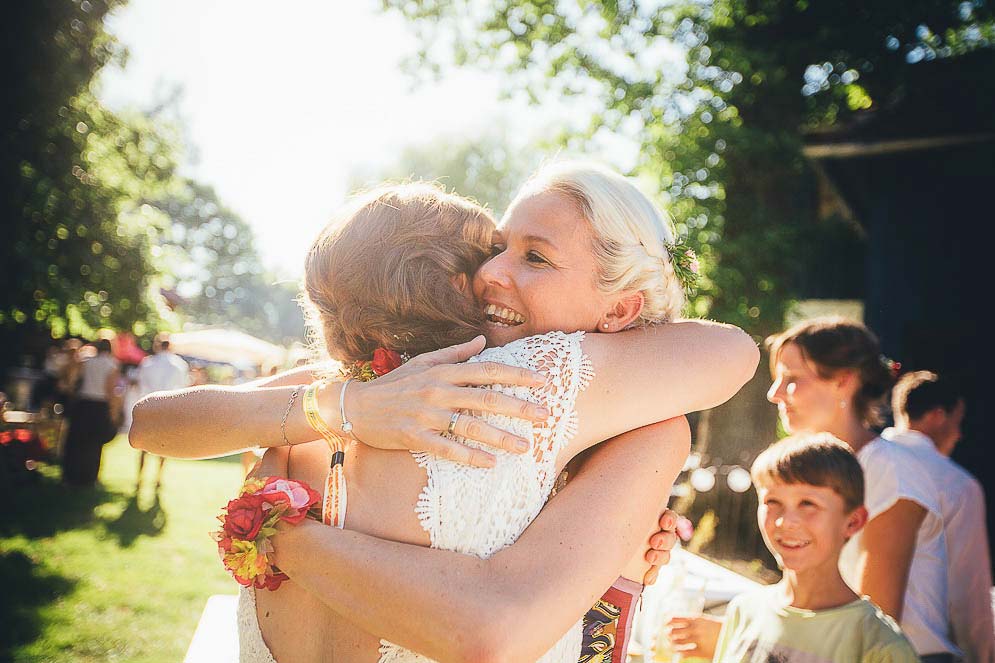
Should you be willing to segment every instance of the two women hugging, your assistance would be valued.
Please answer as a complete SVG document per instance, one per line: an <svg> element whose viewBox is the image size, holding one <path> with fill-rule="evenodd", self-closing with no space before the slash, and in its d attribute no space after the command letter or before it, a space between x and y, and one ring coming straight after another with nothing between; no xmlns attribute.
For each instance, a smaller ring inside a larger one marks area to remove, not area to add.
<svg viewBox="0 0 995 663"><path fill-rule="evenodd" d="M162 454L188 458L218 456L256 446L269 447L258 472L327 487L323 497L348 494L333 510L343 529L307 520L293 527L277 524L272 559L290 578L276 593L242 589L239 622L242 660L448 661L501 659L557 661L624 657L624 638L641 585L665 554L651 548L666 548L673 534L659 531L660 511L689 450L690 433L683 415L724 403L753 375L760 355L753 340L736 327L680 317L685 301L685 272L694 256L678 250L669 220L632 182L617 173L583 162L545 166L523 186L498 227L483 207L424 183L385 187L356 199L316 240L307 257L304 286L313 330L329 356L347 365L371 360L378 347L413 359L371 381L342 381L320 366L307 367L244 387L203 387L154 395L135 406L132 445ZM340 451L315 438L315 415L335 432L350 424ZM618 618L583 623L582 617L597 603L595 613ZM556 479L568 467L569 480L550 500ZM329 481L330 468L342 473L342 485ZM310 416L298 396L312 394Z"/></svg>

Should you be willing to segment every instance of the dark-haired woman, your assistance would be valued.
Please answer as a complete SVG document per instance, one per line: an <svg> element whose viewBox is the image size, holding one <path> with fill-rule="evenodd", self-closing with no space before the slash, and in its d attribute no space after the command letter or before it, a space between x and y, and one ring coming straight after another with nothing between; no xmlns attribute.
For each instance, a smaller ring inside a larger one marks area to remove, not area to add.
<svg viewBox="0 0 995 663"><path fill-rule="evenodd" d="M63 483L75 486L93 486L96 482L100 465L103 445L112 439L117 431L111 419L110 406L119 374L118 364L111 354L111 342L105 338L94 343L98 354L82 362L80 369L80 387L73 404L71 422L65 445L63 457Z"/></svg>
<svg viewBox="0 0 995 663"><path fill-rule="evenodd" d="M878 436L874 429L880 424L877 408L895 381L889 366L882 358L878 340L863 324L839 318L823 318L803 322L767 340L773 381L767 398L778 406L782 424L793 433L827 431L852 446L865 473L868 525L847 544L840 561L843 575L855 590L869 597L898 622L924 661L951 661L960 653L948 637L945 546L937 487L916 457L905 449Z"/></svg>

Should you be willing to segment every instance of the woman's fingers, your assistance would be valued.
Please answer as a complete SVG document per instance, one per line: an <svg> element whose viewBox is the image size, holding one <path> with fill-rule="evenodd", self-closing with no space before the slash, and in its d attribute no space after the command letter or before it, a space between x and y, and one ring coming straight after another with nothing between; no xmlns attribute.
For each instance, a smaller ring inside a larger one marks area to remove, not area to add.
<svg viewBox="0 0 995 663"><path fill-rule="evenodd" d="M677 540L677 535L671 531L661 531L652 535L649 542L652 550L659 551L670 551L676 546Z"/></svg>
<svg viewBox="0 0 995 663"><path fill-rule="evenodd" d="M649 549L644 556L645 561L650 564L656 566L660 566L668 564L670 560L670 554L669 550L659 550Z"/></svg>
<svg viewBox="0 0 995 663"><path fill-rule="evenodd" d="M512 397L493 390L462 387L444 389L439 391L435 401L438 406L454 411L459 410L467 410L524 419L536 422L544 422L550 414L547 409L538 404ZM476 438L470 434L465 437Z"/></svg>
<svg viewBox="0 0 995 663"><path fill-rule="evenodd" d="M661 530L675 532L679 517L677 513L669 509L665 509L665 511L660 515L659 524Z"/></svg>
<svg viewBox="0 0 995 663"><path fill-rule="evenodd" d="M500 449L514 453L524 453L529 449L530 445L528 440L492 426L478 419L467 414L461 414L456 423L454 430L455 435L481 443L493 448Z"/></svg>
<svg viewBox="0 0 995 663"><path fill-rule="evenodd" d="M469 447L438 435L426 434L422 439L421 449L439 457L459 463L477 467L488 468L493 467L496 462L495 456L482 450Z"/></svg>
<svg viewBox="0 0 995 663"><path fill-rule="evenodd" d="M526 369L493 362L477 362L473 363L440 365L431 369L433 378L441 382L459 385L482 386L497 384L530 387L537 387L545 385L547 381L546 377L539 373Z"/></svg>
<svg viewBox="0 0 995 663"><path fill-rule="evenodd" d="M659 572L659 566L651 566L649 570L645 574L643 580L643 586L649 586L654 584L657 580Z"/></svg>

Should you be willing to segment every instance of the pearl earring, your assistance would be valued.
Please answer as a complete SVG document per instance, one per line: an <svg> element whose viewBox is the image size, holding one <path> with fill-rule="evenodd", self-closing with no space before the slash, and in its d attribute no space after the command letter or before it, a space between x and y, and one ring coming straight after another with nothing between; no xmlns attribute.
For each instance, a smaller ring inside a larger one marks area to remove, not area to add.
<svg viewBox="0 0 995 663"><path fill-rule="evenodd" d="M847 405L847 401L841 399L839 405L840 405L840 409L846 409Z"/></svg>
<svg viewBox="0 0 995 663"><path fill-rule="evenodd" d="M609 328L609 324L607 323L603 323L602 326L603 329L606 330Z"/></svg>

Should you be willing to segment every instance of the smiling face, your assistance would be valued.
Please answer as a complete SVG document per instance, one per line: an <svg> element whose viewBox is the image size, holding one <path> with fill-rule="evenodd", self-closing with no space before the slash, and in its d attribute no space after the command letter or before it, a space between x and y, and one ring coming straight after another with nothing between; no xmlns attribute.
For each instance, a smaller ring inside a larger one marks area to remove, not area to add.
<svg viewBox="0 0 995 663"><path fill-rule="evenodd" d="M831 488L800 483L792 484L774 480L757 486L759 502L758 521L766 544L783 568L799 573L812 571L823 572L835 569L841 549L848 539L859 531L866 520L866 510L862 506L848 512L843 497Z"/></svg>
<svg viewBox="0 0 995 663"><path fill-rule="evenodd" d="M591 228L574 203L562 193L542 191L518 200L509 211L497 232L492 256L476 273L473 285L474 295L488 317L484 330L490 345L502 345L518 339L555 330L570 332L581 330L590 331L596 330L604 314L612 308L615 298L600 291L597 286L598 266L592 250L593 240Z"/></svg>
<svg viewBox="0 0 995 663"><path fill-rule="evenodd" d="M767 394L768 400L777 405L783 426L791 433L833 430L835 421L840 417L844 409L840 403L848 403L852 395L847 393L839 381L822 377L817 373L813 364L804 357L797 343L786 343L780 350L773 367L773 382Z"/></svg>

